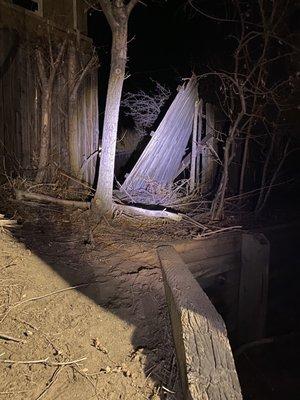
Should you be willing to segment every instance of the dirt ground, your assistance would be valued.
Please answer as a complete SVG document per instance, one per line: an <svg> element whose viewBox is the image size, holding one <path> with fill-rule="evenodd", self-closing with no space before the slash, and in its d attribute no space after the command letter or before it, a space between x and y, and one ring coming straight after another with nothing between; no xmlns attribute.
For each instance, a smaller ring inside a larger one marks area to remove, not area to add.
<svg viewBox="0 0 300 400"><path fill-rule="evenodd" d="M59 399L63 400L76 399L181 399L175 355L165 301L161 274L155 250L159 232L160 242L168 242L176 236L173 223L158 223L143 227L142 232L137 222L118 217L111 224L104 220L98 225L89 224L87 212L81 211L68 212L58 207L21 205L13 216L22 222L22 227L14 230L1 229L0 238L0 266L1 270L0 287L0 398L17 400L26 399ZM176 232L180 236L186 233Z"/></svg>
<svg viewBox="0 0 300 400"><path fill-rule="evenodd" d="M199 223L150 222L118 216L111 223L104 219L99 223L91 220L87 211L72 211L56 206L10 202L10 194L0 192L1 213L19 222L19 228L2 229L0 216L0 400L56 400L123 399L182 400L175 355L160 268L155 249L160 245L197 236L201 231ZM298 293L299 271L299 223L291 229L289 224L285 229L270 231L257 227L258 231L265 233L271 245L267 336L279 338L274 343L251 350L239 357L236 364L244 397L248 400L298 399L299 387L299 351L295 350L299 340L299 298ZM231 225L237 225L233 218L226 221ZM281 335L287 335L287 340L281 341Z"/></svg>

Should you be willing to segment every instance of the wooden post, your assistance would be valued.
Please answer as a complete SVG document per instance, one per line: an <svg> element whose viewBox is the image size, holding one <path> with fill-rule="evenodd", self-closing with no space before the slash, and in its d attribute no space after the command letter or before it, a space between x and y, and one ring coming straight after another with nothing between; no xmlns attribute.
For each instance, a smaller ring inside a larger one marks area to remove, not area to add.
<svg viewBox="0 0 300 400"><path fill-rule="evenodd" d="M206 103L206 136L210 136L210 140L207 140L206 145L202 151L202 162L201 185L202 193L205 194L209 192L212 189L216 172L216 166L215 153L217 153L217 141L215 135L215 114L213 105Z"/></svg>
<svg viewBox="0 0 300 400"><path fill-rule="evenodd" d="M185 400L214 400L227 399L238 400L242 399L241 391L230 345L227 336L226 328L224 322L202 289L198 284L177 252L172 246L163 246L158 248L158 254L162 268L166 297L170 315L174 340L184 396Z"/></svg>
<svg viewBox="0 0 300 400"><path fill-rule="evenodd" d="M77 105L77 89L75 89L78 72L77 59L76 49L74 43L70 43L68 49L67 73L68 75L68 133L69 157L71 173L76 177L81 177L78 173L80 167L79 152L78 122Z"/></svg>
<svg viewBox="0 0 300 400"><path fill-rule="evenodd" d="M238 328L238 337L240 344L242 344L262 338L264 334L267 304L268 282L269 243L262 233L256 235L243 233L242 237L241 266L240 289L239 295Z"/></svg>
<svg viewBox="0 0 300 400"><path fill-rule="evenodd" d="M191 163L190 174L190 192L193 192L195 188L196 178L196 166L197 150L198 142L197 144L198 134L198 126L199 106L199 99L197 99L195 103L195 107L193 124L192 141Z"/></svg>
<svg viewBox="0 0 300 400"><path fill-rule="evenodd" d="M196 185L198 188L200 181L200 163L201 159L200 158L201 146L202 126L203 105L203 100L201 99L200 99L198 116L198 120L197 137L197 149L196 168Z"/></svg>

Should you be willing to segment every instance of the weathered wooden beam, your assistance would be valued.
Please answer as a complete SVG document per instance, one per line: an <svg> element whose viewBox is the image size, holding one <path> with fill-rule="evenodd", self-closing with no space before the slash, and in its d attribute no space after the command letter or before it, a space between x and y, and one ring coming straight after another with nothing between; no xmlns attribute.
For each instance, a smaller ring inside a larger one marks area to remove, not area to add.
<svg viewBox="0 0 300 400"><path fill-rule="evenodd" d="M6 219L4 214L0 214L0 228L18 228L22 226L15 220L11 219Z"/></svg>
<svg viewBox="0 0 300 400"><path fill-rule="evenodd" d="M199 187L201 170L200 171L201 161L200 153L201 151L201 145L202 129L203 121L202 123L203 113L203 101L204 100L200 99L199 110L198 117L197 136L197 142L198 144L197 148L196 163L195 169L196 167L196 186Z"/></svg>
<svg viewBox="0 0 300 400"><path fill-rule="evenodd" d="M184 396L185 400L199 400L242 399L240 386L224 322L202 289L197 283L181 258L172 246L164 246L157 249L162 269L167 302L170 314L173 334L180 373Z"/></svg>
<svg viewBox="0 0 300 400"><path fill-rule="evenodd" d="M190 176L190 191L193 192L195 188L196 182L196 168L197 152L198 142L197 144L198 134L198 125L199 109L200 103L198 98L195 103L195 107L193 124L192 141L191 161Z"/></svg>
<svg viewBox="0 0 300 400"><path fill-rule="evenodd" d="M218 257L232 254L236 254L236 257L240 257L241 247L241 231L233 231L219 234L213 237L210 237L191 240L178 241L174 243L174 247L181 256L186 264L198 262L202 260L206 260L213 257Z"/></svg>
<svg viewBox="0 0 300 400"><path fill-rule="evenodd" d="M235 269L239 269L240 265L240 260L237 253L231 253L215 257L208 258L203 260L199 260L194 262L188 263L187 266L195 278L215 276Z"/></svg>
<svg viewBox="0 0 300 400"><path fill-rule="evenodd" d="M179 214L173 213L166 210L159 210L147 209L139 207L118 204L114 204L113 206L114 210L116 210L128 215L134 216L138 216L146 218L163 218L170 219L176 221L181 221L183 217Z"/></svg>
<svg viewBox="0 0 300 400"><path fill-rule="evenodd" d="M187 168L188 168L191 162L191 153L188 153L183 159L177 172L175 178ZM212 138L212 135L207 135L209 136L205 136L200 143L200 140L197 149L197 156L199 156L201 154L203 146ZM200 131L200 128L199 129ZM199 168L198 169L199 171Z"/></svg>
<svg viewBox="0 0 300 400"><path fill-rule="evenodd" d="M241 265L238 320L238 333L239 343L242 344L262 338L264 335L266 315L267 306L268 284L269 245L268 241L263 234L256 234L242 233Z"/></svg>
<svg viewBox="0 0 300 400"><path fill-rule="evenodd" d="M214 183L217 165L216 161L217 145L217 141L215 135L215 111L213 105L206 103L206 136L209 136L211 138L206 142L206 146L202 150L202 162L201 181L201 185L202 193L207 193L211 190Z"/></svg>
<svg viewBox="0 0 300 400"><path fill-rule="evenodd" d="M35 201L45 203L50 203L65 206L83 209L89 209L90 207L90 203L82 201L78 201L59 199L54 197L36 193L32 193L20 190L15 190L16 198L16 200L20 201L25 200Z"/></svg>

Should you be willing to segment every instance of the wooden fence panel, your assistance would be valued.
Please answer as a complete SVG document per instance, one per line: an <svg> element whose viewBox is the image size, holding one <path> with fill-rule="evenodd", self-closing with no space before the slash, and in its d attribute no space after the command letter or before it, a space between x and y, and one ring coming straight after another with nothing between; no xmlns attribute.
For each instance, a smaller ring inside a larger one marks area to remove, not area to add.
<svg viewBox="0 0 300 400"><path fill-rule="evenodd" d="M35 60L26 45L20 45L15 56L11 61L9 67L0 78L0 152L1 158L0 173L10 173L22 169L27 177L33 177L38 160L40 139L41 103ZM97 148L99 139L98 118L98 87L97 70L94 70L82 80L78 98L78 124L77 131L80 145L78 147L78 155L81 165ZM67 84L65 77L67 70L61 70L55 82L51 126L51 135L49 156L50 175L57 166L69 172L68 147ZM94 179L96 157L92 157L85 167L82 176L77 177L91 184ZM64 63L64 68L67 68L67 63Z"/></svg>

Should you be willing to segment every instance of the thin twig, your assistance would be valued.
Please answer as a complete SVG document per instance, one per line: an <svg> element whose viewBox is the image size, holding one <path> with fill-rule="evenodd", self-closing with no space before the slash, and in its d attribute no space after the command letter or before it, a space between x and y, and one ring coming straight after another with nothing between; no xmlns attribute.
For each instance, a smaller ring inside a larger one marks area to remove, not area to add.
<svg viewBox="0 0 300 400"><path fill-rule="evenodd" d="M46 386L42 392L40 394L35 400L40 400L47 392L51 387L57 380L58 376L63 369L65 367L59 365L53 374L50 379L46 384Z"/></svg>
<svg viewBox="0 0 300 400"><path fill-rule="evenodd" d="M4 320L11 311L12 310L20 306L30 302L43 299L54 295L59 294L66 291L77 289L83 287L89 286L91 284L97 283L97 281L93 281L95 282L85 283L84 283L69 287L61 289L48 293L44 295L34 297L24 300L13 305L8 309L6 313L2 318L0 322L0 323L4 321Z"/></svg>
<svg viewBox="0 0 300 400"><path fill-rule="evenodd" d="M193 224L194 225L199 227L204 230L207 230L211 231L211 229L210 229L203 224L197 221L185 214L178 214L181 215L184 220Z"/></svg>
<svg viewBox="0 0 300 400"><path fill-rule="evenodd" d="M222 228L217 230L205 233L200 235L199 234L197 238L194 239L200 238L198 239L209 236L222 232L226 231L233 230L241 229L243 227L240 225L236 226L234 226Z"/></svg>
<svg viewBox="0 0 300 400"><path fill-rule="evenodd" d="M71 180L72 180L77 183L91 190L91 191L95 191L96 190L89 185L80 181L80 180L73 177L69 175L64 172L60 171L58 171L60 175L64 176Z"/></svg>
<svg viewBox="0 0 300 400"><path fill-rule="evenodd" d="M8 359L4 360L0 359L0 363L9 364L24 364L28 365L39 364L47 364L48 360L48 358L44 359L34 360L25 361L11 360Z"/></svg>
<svg viewBox="0 0 300 400"><path fill-rule="evenodd" d="M0 363L9 364L22 364L29 365L38 364L42 364L53 367L61 366L65 366L78 364L78 363L87 359L87 357L83 357L79 359L63 362L54 362L48 361L49 359L48 357L44 359L34 360L8 360L10 359L2 360L0 358Z"/></svg>
<svg viewBox="0 0 300 400"><path fill-rule="evenodd" d="M15 338L11 336L1 333L0 334L0 339L7 340L7 341L11 341L21 343L27 342L21 339Z"/></svg>

